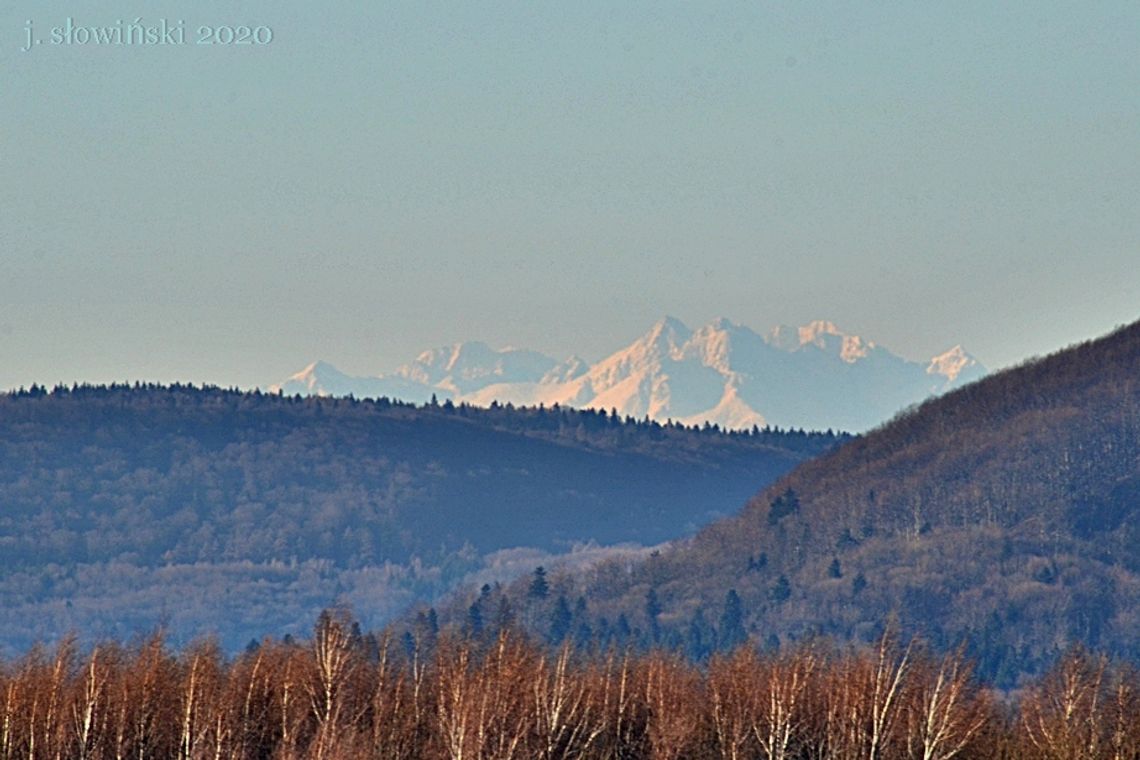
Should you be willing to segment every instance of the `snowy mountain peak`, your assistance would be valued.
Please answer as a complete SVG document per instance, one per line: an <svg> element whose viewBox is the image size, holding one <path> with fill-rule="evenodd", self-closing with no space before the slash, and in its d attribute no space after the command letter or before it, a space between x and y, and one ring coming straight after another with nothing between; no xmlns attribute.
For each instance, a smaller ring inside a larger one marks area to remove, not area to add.
<svg viewBox="0 0 1140 760"><path fill-rule="evenodd" d="M867 358L876 347L874 342L866 340L859 336L845 333L832 322L824 320L815 320L805 325L793 328L786 325L780 325L770 331L765 337L765 341L770 345L781 350L792 352L811 347L836 355L846 363L851 364Z"/></svg>
<svg viewBox="0 0 1140 760"><path fill-rule="evenodd" d="M497 350L480 341L469 341L423 352L411 363L398 368L393 374L403 379L460 394L476 390L492 383L513 382L537 382L556 365L555 360L538 352L508 348Z"/></svg>
<svg viewBox="0 0 1140 760"><path fill-rule="evenodd" d="M691 329L677 318L666 316L657 322L646 335L642 341L646 344L658 345L672 349L679 346L689 339L692 333Z"/></svg>
<svg viewBox="0 0 1140 760"><path fill-rule="evenodd" d="M281 383L269 386L269 390L274 393L281 392L288 395L296 395L345 396L349 395L364 396L370 394L361 392L363 389L358 379L345 374L327 362L318 360L310 364Z"/></svg>
<svg viewBox="0 0 1140 760"><path fill-rule="evenodd" d="M752 333L748 329L732 322L726 318L721 317L693 332L684 349L683 356L697 358L706 366L712 367L726 376L732 374L732 358L735 338Z"/></svg>
<svg viewBox="0 0 1140 760"><path fill-rule="evenodd" d="M689 332L689 328L679 319L670 315L666 315L656 322L650 332L655 332L672 331L680 333L685 333Z"/></svg>
<svg viewBox="0 0 1140 760"><path fill-rule="evenodd" d="M944 376L950 383L965 375L971 375L970 379L975 379L985 372L974 356L966 352L961 345L957 345L944 353L932 358L926 370L927 374Z"/></svg>
<svg viewBox="0 0 1140 760"><path fill-rule="evenodd" d="M845 335L842 339L842 346L840 350L840 356L844 362L853 363L861 359L865 359L869 353L875 346L872 342L866 341L859 336Z"/></svg>
<svg viewBox="0 0 1140 760"><path fill-rule="evenodd" d="M322 360L318 360L311 363L299 372L291 376L288 380L304 382L311 385L319 382L323 379L337 378L337 379L345 377L339 370L329 363Z"/></svg>
<svg viewBox="0 0 1140 760"><path fill-rule="evenodd" d="M615 353L598 364L626 368L647 366L651 364L659 364L661 360L679 355L686 342L690 339L692 332L683 322L667 315L652 326L649 331L626 348Z"/></svg>
<svg viewBox="0 0 1140 760"><path fill-rule="evenodd" d="M843 333L832 322L823 320L816 320L798 328L798 339L801 346L812 344L825 347L825 336L832 336L845 337Z"/></svg>
<svg viewBox="0 0 1140 760"><path fill-rule="evenodd" d="M486 344L478 341L456 343L452 345L424 351L410 364L400 368L397 372L405 371L410 374L441 372L450 372L465 363L485 361L491 359L497 352Z"/></svg>
<svg viewBox="0 0 1140 760"><path fill-rule="evenodd" d="M508 354L510 350L497 351L481 341L455 343L443 369L449 372L467 373L473 370L477 372L484 369L485 365L499 365L503 356Z"/></svg>
<svg viewBox="0 0 1140 760"><path fill-rule="evenodd" d="M557 384L570 382L586 374L591 366L583 359L575 355L551 368L539 381L540 384Z"/></svg>

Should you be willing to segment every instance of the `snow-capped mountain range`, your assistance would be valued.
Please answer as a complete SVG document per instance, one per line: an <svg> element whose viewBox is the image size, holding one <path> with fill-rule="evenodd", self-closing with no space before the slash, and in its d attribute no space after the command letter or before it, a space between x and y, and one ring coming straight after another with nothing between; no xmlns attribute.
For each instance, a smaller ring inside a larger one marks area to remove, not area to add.
<svg viewBox="0 0 1140 760"><path fill-rule="evenodd" d="M863 431L880 424L906 406L980 378L987 370L958 345L926 363L908 361L861 337L845 333L828 321L815 321L800 327L779 326L763 335L722 318L695 330L668 316L628 346L593 364L575 356L561 362L538 352L509 348L496 350L481 342L466 342L423 352L413 361L385 375L353 378L318 360L270 390L289 394L395 398L422 403L432 397L486 406L495 401L518 405L559 404L582 408L616 409L620 415L691 424L715 423L727 428L746 428L754 425Z"/></svg>

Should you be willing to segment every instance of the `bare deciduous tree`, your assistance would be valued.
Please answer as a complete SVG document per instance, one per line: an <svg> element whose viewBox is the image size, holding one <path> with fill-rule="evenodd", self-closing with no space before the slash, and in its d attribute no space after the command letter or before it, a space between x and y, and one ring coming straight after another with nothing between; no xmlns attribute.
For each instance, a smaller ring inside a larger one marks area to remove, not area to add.
<svg viewBox="0 0 1140 760"><path fill-rule="evenodd" d="M1105 673L1108 661L1103 657L1093 657L1080 650L1074 650L1066 655L1038 686L1027 694L1021 707L1021 726L1028 744L1039 757L1055 760L1093 760L1102 756L1102 736L1105 730Z"/></svg>
<svg viewBox="0 0 1140 760"><path fill-rule="evenodd" d="M305 683L310 708L316 724L316 734L310 755L315 760L326 760L335 754L339 743L346 740L346 735L355 729L357 716L352 713L352 694L348 686L361 665L358 649L353 640L354 623L349 613L344 610L322 612L315 629L311 645L313 675Z"/></svg>
<svg viewBox="0 0 1140 760"><path fill-rule="evenodd" d="M537 665L538 671L533 678L534 718L538 757L545 759L586 757L603 731L600 715L596 715L588 690L588 682L584 673L571 671L571 647L564 644L553 662L540 658Z"/></svg>
<svg viewBox="0 0 1140 760"><path fill-rule="evenodd" d="M760 709L759 701L761 697L757 685L761 678L761 662L754 649L742 647L730 656L715 656L709 664L708 677L708 686L713 725L718 753L723 760L742 760L756 756L758 749L753 731L753 727Z"/></svg>
<svg viewBox="0 0 1140 760"><path fill-rule="evenodd" d="M797 743L806 741L809 716L808 695L818 664L818 657L811 648L803 648L789 655L773 659L762 669L759 689L761 698L751 728L766 760L784 760L791 757Z"/></svg>
<svg viewBox="0 0 1140 760"><path fill-rule="evenodd" d="M964 651L960 648L935 665L928 657L923 657L912 673L912 686L907 708L907 751L909 757L924 760L948 760L961 756L990 721L990 707L972 681L972 669L965 659Z"/></svg>
<svg viewBox="0 0 1140 760"><path fill-rule="evenodd" d="M818 756L826 758L856 758L860 760L882 760L895 739L896 730L902 716L911 656L911 645L901 649L892 631L888 629L881 637L873 652L849 655L841 661L834 664L823 686L825 705L824 724Z"/></svg>
<svg viewBox="0 0 1140 760"><path fill-rule="evenodd" d="M673 760L689 754L702 726L703 710L698 707L703 701L703 684L694 669L675 655L653 652L643 659L641 675L643 699L648 711L647 732L653 760Z"/></svg>

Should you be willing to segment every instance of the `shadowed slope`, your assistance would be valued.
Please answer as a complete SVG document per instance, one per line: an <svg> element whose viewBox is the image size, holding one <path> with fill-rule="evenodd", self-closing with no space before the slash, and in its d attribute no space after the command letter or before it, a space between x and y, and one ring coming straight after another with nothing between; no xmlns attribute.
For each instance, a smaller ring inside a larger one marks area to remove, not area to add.
<svg viewBox="0 0 1140 760"><path fill-rule="evenodd" d="M715 629L730 588L740 597L745 629L759 641L774 643L822 632L843 639L869 639L892 613L907 626L946 646L968 637L986 675L1012 681L1021 672L1036 672L1074 639L1121 654L1140 654L1140 528L1140 322L1101 338L1003 372L906 412L880 428L798 468L753 498L739 515L717 523L628 571L612 564L564 581L567 594L585 593L595 618L611 624L620 612L645 637L692 649L691 635L703 625ZM650 620L645 600L651 589L660 612Z"/></svg>

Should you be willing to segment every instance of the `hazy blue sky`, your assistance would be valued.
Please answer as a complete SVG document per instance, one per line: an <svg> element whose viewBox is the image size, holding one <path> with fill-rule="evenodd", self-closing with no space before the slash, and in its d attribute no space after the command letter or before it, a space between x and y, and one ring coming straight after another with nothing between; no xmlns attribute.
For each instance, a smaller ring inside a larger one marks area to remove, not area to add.
<svg viewBox="0 0 1140 760"><path fill-rule="evenodd" d="M668 312L694 325L722 315L760 329L824 317L915 359L961 343L994 368L1140 319L1140 3L1122 2L558 2L455 2L8 0L0 11L0 385L142 378L247 385L276 382L318 356L356 374L389 370L425 348L469 338L600 359ZM140 15L144 24L184 21L186 45L52 44L51 27L129 24ZM198 25L271 28L267 45L195 46ZM41 44L24 53L29 19Z"/></svg>

